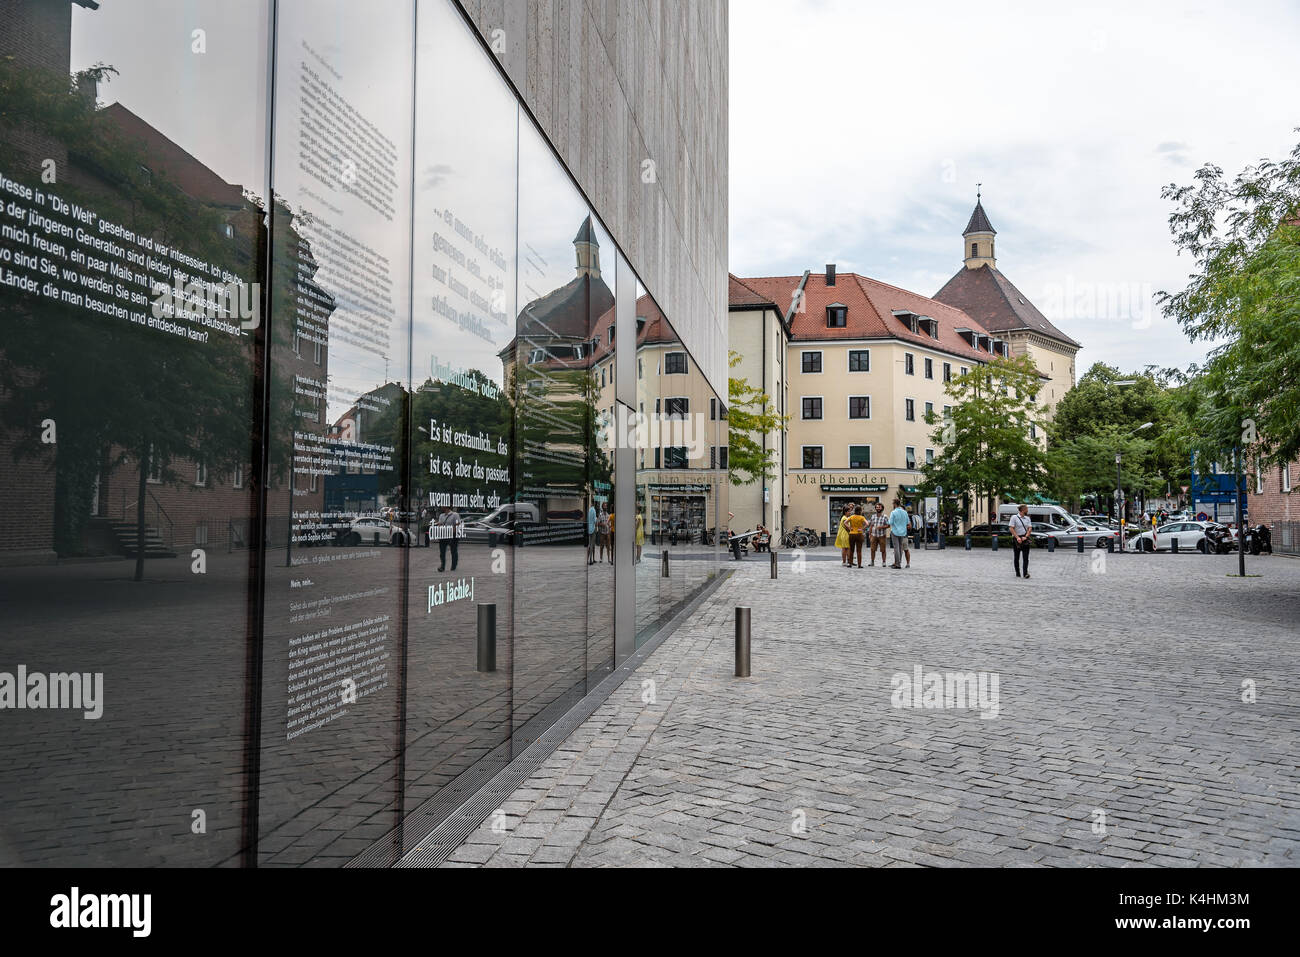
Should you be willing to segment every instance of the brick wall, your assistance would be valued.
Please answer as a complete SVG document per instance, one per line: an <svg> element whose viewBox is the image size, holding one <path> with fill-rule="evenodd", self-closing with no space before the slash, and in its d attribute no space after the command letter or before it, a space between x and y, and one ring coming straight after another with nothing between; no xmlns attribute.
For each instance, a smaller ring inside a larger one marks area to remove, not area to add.
<svg viewBox="0 0 1300 957"><path fill-rule="evenodd" d="M1253 469L1248 480L1248 495L1249 521L1252 525L1265 524L1271 527L1276 547L1279 539L1278 523L1300 523L1300 463L1293 462L1286 467L1289 471L1291 492L1282 491L1282 466L1267 467L1263 470L1260 482L1256 483L1256 475Z"/></svg>

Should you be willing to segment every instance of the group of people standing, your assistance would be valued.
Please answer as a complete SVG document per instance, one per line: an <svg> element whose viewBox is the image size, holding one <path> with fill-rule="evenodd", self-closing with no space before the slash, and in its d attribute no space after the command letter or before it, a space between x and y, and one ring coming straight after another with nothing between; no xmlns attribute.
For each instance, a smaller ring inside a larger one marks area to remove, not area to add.
<svg viewBox="0 0 1300 957"><path fill-rule="evenodd" d="M895 569L910 568L910 535L922 527L922 520L910 506L904 507L900 499L894 498L892 510L886 515L883 503L876 501L869 515L864 514L864 506L852 503L843 507L834 545L841 549L843 567L856 567L863 568L862 555L864 542L869 539L870 565L875 567L877 550L879 551L881 566ZM892 544L894 563L886 565L887 544Z"/></svg>
<svg viewBox="0 0 1300 957"><path fill-rule="evenodd" d="M587 510L586 523L587 565L592 565L605 562L607 553L609 563L614 565L615 515L603 502L598 508L593 502ZM645 539L645 516L639 509L635 515L634 536L635 562L640 563Z"/></svg>

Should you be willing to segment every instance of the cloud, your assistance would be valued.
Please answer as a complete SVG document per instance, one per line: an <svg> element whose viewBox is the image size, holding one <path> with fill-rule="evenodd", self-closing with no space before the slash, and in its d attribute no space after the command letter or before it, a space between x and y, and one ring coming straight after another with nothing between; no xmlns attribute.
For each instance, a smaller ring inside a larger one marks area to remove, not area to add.
<svg viewBox="0 0 1300 957"><path fill-rule="evenodd" d="M1052 289L1171 291L1181 289L1194 264L1176 254L1168 228L1169 205L1159 193L1170 182L1190 183L1195 168L1211 161L1232 173L1265 156L1280 158L1293 147L1300 113L1300 75L1290 67L1300 34L1300 9L1284 0L1264 0L1249 18L1226 6L1182 11L1103 1L1083 9L1031 3L971 4L941 0L925 5L863 4L849 0L750 0L732 7L730 58L730 267L738 275L796 275L830 262L930 296L962 265L961 232L973 207L977 181L997 236L998 266L1042 309ZM1149 303L1141 315L1048 315L1084 345L1079 368L1101 359L1127 368L1153 362L1184 365L1204 358L1205 344L1192 344ZM1209 70L1207 63L1250 62L1251 70Z"/></svg>

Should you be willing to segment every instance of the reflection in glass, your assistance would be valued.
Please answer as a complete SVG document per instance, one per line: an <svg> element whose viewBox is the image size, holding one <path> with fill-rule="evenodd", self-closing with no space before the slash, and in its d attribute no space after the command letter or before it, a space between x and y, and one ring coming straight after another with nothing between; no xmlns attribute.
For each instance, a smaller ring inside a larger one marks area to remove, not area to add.
<svg viewBox="0 0 1300 957"><path fill-rule="evenodd" d="M258 849L261 864L345 863L392 830L400 818L398 765L404 617L402 584L414 535L401 442L409 388L410 136L413 37L411 0L385 0L381 14L341 0L281 0L277 9L276 132L273 171L276 198L270 356L270 472L267 491L268 554L263 625L262 741Z"/></svg>
<svg viewBox="0 0 1300 957"><path fill-rule="evenodd" d="M612 619L613 571L611 541L612 466L610 458L596 446L605 397L597 379L609 343L594 342L592 322L612 311L615 296L601 266L601 233L568 175L531 123L521 123L519 151L519 306L515 340L502 356L516 403L518 501L526 520L517 550L514 667L514 752L528 745L549 714L558 714L585 692L588 663L589 594L597 597L597 616Z"/></svg>
<svg viewBox="0 0 1300 957"><path fill-rule="evenodd" d="M0 660L5 760L0 768L0 865L214 865L240 862L246 763L242 724L257 451L251 434L257 394L265 198L266 5L211 2L184 5L7 2L0 26L0 175L5 182L0 250L0 590L5 608ZM187 38L194 17L227 52L225 62L197 71Z"/></svg>

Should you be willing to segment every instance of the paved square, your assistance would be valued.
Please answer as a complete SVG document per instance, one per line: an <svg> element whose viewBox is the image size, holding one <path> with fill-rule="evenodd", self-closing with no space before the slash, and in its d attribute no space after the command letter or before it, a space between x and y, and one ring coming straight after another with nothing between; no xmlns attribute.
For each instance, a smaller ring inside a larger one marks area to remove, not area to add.
<svg viewBox="0 0 1300 957"><path fill-rule="evenodd" d="M837 560L810 560L801 575L784 562L774 583L764 557L733 565L736 574L616 692L501 808L443 866L983 865L1010 866L1300 865L1300 714L1296 642L1300 608L1300 562L1279 556L1246 559L1252 578L1237 579L1237 557L1114 555L1034 552L1032 580L1015 579L1009 554L952 550L915 552L912 569L843 569ZM895 708L894 678L929 673L982 673L997 680L997 717L981 717L980 707ZM733 608L753 608L753 678L733 678Z"/></svg>

